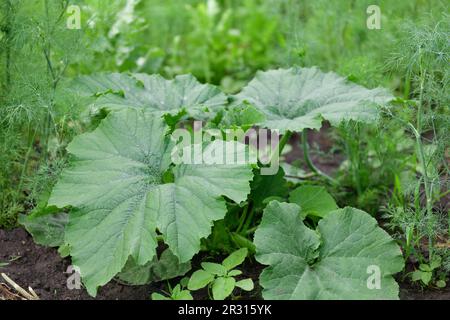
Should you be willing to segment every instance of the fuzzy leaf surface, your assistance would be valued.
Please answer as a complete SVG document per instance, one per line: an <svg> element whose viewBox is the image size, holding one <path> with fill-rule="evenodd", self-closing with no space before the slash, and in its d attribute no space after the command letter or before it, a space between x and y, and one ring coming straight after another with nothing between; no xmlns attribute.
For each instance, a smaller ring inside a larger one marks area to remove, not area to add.
<svg viewBox="0 0 450 320"><path fill-rule="evenodd" d="M378 116L377 104L383 104L394 98L385 89L377 88L371 90L359 85L352 83L332 72L324 73L315 67L309 68L297 68L271 70L257 73L255 77L240 93L235 96L237 103L247 102L259 109L267 117L262 125L271 129L279 129L282 134L286 130L299 132L306 128L319 129L323 120L328 120L332 125L336 125L345 120L355 120L367 122L374 121Z"/></svg>
<svg viewBox="0 0 450 320"><path fill-rule="evenodd" d="M118 112L110 113L93 132L83 134L75 138L68 148L72 158L70 166L64 170L49 199L49 204L60 208L72 206L64 241L69 245L73 263L80 268L83 281L90 294L95 295L98 287L105 284L121 271L130 257L139 265L144 265L154 258L157 245L156 230L161 232L172 253L183 263L189 261L200 248L200 239L209 235L214 221L224 218L226 211L224 195L236 202L242 202L250 191L249 182L252 177L252 167L247 164L222 165L182 164L173 166L174 179L172 183L163 183L163 176L171 164L172 142L167 134L169 129L162 119L149 112L133 109L128 109ZM221 147L220 140L207 146L205 152Z"/></svg>
<svg viewBox="0 0 450 320"><path fill-rule="evenodd" d="M260 283L264 289L263 294L264 299L322 300L333 299L398 299L398 286L392 276L403 269L403 261L400 249L391 237L377 225L376 220L363 211L349 207L333 211L326 215L319 223L316 231L306 227L298 213L300 208L295 204L272 202L266 207L260 228L256 231L254 241L257 248L256 260L268 266L260 276ZM380 268L380 289L368 288L372 268Z"/></svg>
<svg viewBox="0 0 450 320"><path fill-rule="evenodd" d="M79 77L73 86L73 90L81 95L98 96L94 106L97 108L106 108L110 110L121 110L125 108L130 108L145 109L149 111L162 113L177 114L184 108L192 115L201 115L201 111L208 110L213 110L227 103L227 97L215 86L208 84L202 84L196 80L196 78L189 74L176 76L174 79L168 80L159 75L150 75L141 73L128 75L123 73L101 73L99 74Z"/></svg>

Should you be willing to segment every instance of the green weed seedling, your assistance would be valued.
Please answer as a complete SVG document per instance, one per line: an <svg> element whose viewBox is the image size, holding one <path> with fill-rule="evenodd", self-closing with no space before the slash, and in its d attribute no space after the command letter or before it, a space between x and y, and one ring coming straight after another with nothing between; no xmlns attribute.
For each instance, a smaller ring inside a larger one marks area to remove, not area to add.
<svg viewBox="0 0 450 320"><path fill-rule="evenodd" d="M411 279L415 282L419 281L427 287L433 279L433 275L436 271L442 264L442 260L440 256L435 256L431 262L426 264L420 264L419 269L411 273ZM435 281L435 285L440 288L446 287L446 280L440 279Z"/></svg>
<svg viewBox="0 0 450 320"><path fill-rule="evenodd" d="M185 277L181 280L179 284L178 284L172 289L169 283L169 293L167 296L159 293L152 293L151 297L153 301L154 300L193 300L193 298L189 290L186 289L187 282L189 279Z"/></svg>
<svg viewBox="0 0 450 320"><path fill-rule="evenodd" d="M250 291L253 290L254 286L252 279L247 279L236 281L235 277L241 275L242 271L234 268L241 264L242 264L246 257L248 252L248 248L243 248L234 252L225 259L223 260L222 264L207 262L203 262L201 265L203 269L195 271L190 278L187 286L189 290L198 290L207 286L208 286L208 292L212 297L215 300L223 300L231 295L236 287L238 287L246 291Z"/></svg>

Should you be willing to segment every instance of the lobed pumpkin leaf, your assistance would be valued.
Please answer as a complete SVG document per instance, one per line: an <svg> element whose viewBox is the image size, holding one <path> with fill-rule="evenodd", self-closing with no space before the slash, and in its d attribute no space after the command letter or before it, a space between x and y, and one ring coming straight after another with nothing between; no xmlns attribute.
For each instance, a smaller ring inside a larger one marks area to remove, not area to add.
<svg viewBox="0 0 450 320"><path fill-rule="evenodd" d="M375 219L363 211L349 207L329 212L319 223L316 232L305 226L299 214L300 207L295 204L272 201L266 206L261 224L255 234L254 240L257 250L256 260L268 266L260 276L260 283L264 289L263 298L268 299L398 299L398 286L392 276L403 269L403 261L400 249L391 237L379 227ZM372 270L380 270L380 288L369 285Z"/></svg>
<svg viewBox="0 0 450 320"><path fill-rule="evenodd" d="M73 263L79 267L83 281L89 293L95 296L98 287L105 284L121 271L130 257L139 265L144 265L154 258L157 245L156 233L157 229L161 232L172 253L183 263L191 259L200 249L200 239L209 235L214 221L224 218L226 211L224 195L236 202L242 202L250 191L249 182L252 178L252 167L248 164L221 165L181 164L171 167L171 155L173 144L167 134L169 129L163 119L143 110L128 109L109 114L94 131L76 137L67 148L73 157L70 167L64 170L49 199L49 204L60 208L72 206L64 240L69 245ZM169 168L173 171L174 182L163 184L163 177ZM212 149L222 147L217 139L205 148L206 158ZM235 146L238 142L226 142ZM238 147L242 152L246 148Z"/></svg>
<svg viewBox="0 0 450 320"><path fill-rule="evenodd" d="M325 188L321 186L309 185L302 185L292 191L289 196L289 202L297 204L301 207L302 214L312 216L323 217L330 212L334 210L339 209L333 197L329 194Z"/></svg>
<svg viewBox="0 0 450 320"><path fill-rule="evenodd" d="M62 245L64 241L64 230L68 220L68 214L55 207L48 207L39 211L35 211L29 215L20 215L18 221L30 234L32 234L35 242L41 245L53 247L57 247Z"/></svg>
<svg viewBox="0 0 450 320"><path fill-rule="evenodd" d="M184 108L191 116L201 116L203 112L200 111L214 110L227 104L227 96L221 92L219 88L209 84L201 84L191 75L180 75L171 80L168 80L159 75L113 73L107 74L106 73L79 77L75 82L72 89L80 95L98 96L94 105L98 108L105 108L111 110L120 110L127 108L145 109L149 111L167 114L177 114Z"/></svg>
<svg viewBox="0 0 450 320"><path fill-rule="evenodd" d="M278 129L282 133L286 131L301 131L306 128L319 129L323 120L328 120L332 125L336 125L343 121L350 120L355 120L367 122L374 121L378 115L378 104L384 104L392 100L393 96L384 89L378 88L370 90L362 86L352 83L332 72L324 73L315 67L309 68L297 68L271 70L257 73L255 77L235 98L237 104L247 102L256 107L265 115L266 119L261 125L271 129Z"/></svg>

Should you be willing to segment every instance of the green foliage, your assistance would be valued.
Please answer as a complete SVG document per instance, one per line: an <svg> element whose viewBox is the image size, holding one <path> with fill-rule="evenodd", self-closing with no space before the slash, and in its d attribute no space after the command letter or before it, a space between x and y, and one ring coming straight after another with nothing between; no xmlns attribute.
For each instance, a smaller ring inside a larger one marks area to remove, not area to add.
<svg viewBox="0 0 450 320"><path fill-rule="evenodd" d="M139 265L131 256L128 260L121 272L117 276L118 279L129 284L136 285L142 285L154 282L171 279L186 274L191 268L190 262L180 263L179 259L172 253L170 249L165 249L158 258L155 254L152 260L144 265Z"/></svg>
<svg viewBox="0 0 450 320"><path fill-rule="evenodd" d="M253 234L266 219L273 200L292 202L287 207L301 206L299 227L315 240L322 227L337 217L335 200L324 190L330 190L339 206L354 206L380 218L401 245L407 262L418 261L413 277L423 285L442 287L447 281L450 268L447 240L449 235L448 182L449 101L448 88L448 4L439 0L380 3L383 30L367 30L365 9L374 1L218 0L122 0L111 2L92 0L49 0L27 1L5 0L0 2L0 228L23 225L40 245L59 246L59 252L81 266L83 278L91 294L116 275L122 281L135 284L172 278L187 273L190 258L201 249L213 254L231 253L242 247L254 254ZM204 125L210 128L246 130L256 125L279 129L283 134L284 153L299 149L289 144L292 131L321 127L325 119L331 123L332 151L346 158L333 178L316 168L309 155L306 133L302 137L304 159L284 164L275 176L261 176L257 168L194 170L167 161L170 142L163 136L178 125L192 130L190 120L209 120ZM234 272L218 279L222 267L204 264L215 278L207 284L213 296L224 298L237 284ZM67 5L81 5L81 30L67 29ZM185 282L168 291L171 299L192 299ZM320 264L322 243L308 258L310 262ZM159 241L170 245L158 258L155 249ZM388 91L398 96L388 108L377 108L392 98ZM240 286L248 290L254 284L246 279ZM237 93L248 82L240 94L228 97L222 92ZM374 225L365 213L361 220ZM164 119L154 118L156 113L164 114ZM374 88L381 84L389 90ZM153 299L164 297L155 293ZM323 187L314 184L325 181Z"/></svg>
<svg viewBox="0 0 450 320"><path fill-rule="evenodd" d="M245 104L241 105L231 106L225 111L215 119L213 121L216 126L227 129L232 128L242 128L243 130L247 130L256 124L259 124L265 121L265 115L256 108L251 105Z"/></svg>
<svg viewBox="0 0 450 320"><path fill-rule="evenodd" d="M75 103L67 100L67 95L60 89L70 64L80 58L80 50L84 48L80 43L81 31L66 29L64 17L68 2L64 0L52 1L45 0L29 2L7 0L0 4L0 57L1 63L0 76L0 158L2 170L0 170L0 226L10 227L15 225L19 213L23 213L34 207L37 195L28 191L28 182L36 179L35 174L40 166L49 166L59 159L68 138L80 128L72 122L78 117L78 110Z"/></svg>
<svg viewBox="0 0 450 320"><path fill-rule="evenodd" d="M309 215L323 218L330 212L338 208L332 196L328 193L324 187L308 185L304 185L297 188L290 193L289 198L289 202L294 203L300 206L302 215L306 217Z"/></svg>
<svg viewBox="0 0 450 320"><path fill-rule="evenodd" d="M105 284L123 268L130 255L138 265L144 265L154 257L157 244L156 228L163 234L165 242L182 263L191 259L200 249L200 239L209 235L212 222L224 218L226 211L224 196L238 203L244 200L250 189L249 184L252 174L251 165L212 165L182 164L171 167L171 155L174 144L167 135L169 128L160 117L144 111L130 109L112 113L94 131L76 137L67 148L73 157L70 166L63 172L47 204L61 208L71 206L70 221L66 228L65 240L70 246L70 252L74 263L80 267L84 282L90 294L95 295L98 286ZM225 145L216 140L203 149L204 158ZM163 175L168 169L173 173L174 182L164 184ZM237 152L245 152L246 148L241 145ZM236 142L225 142L236 146Z"/></svg>
<svg viewBox="0 0 450 320"><path fill-rule="evenodd" d="M235 277L241 275L241 271L235 268L243 263L248 253L248 251L245 247L234 252L224 259L220 265L219 263L203 262L201 265L203 269L195 271L190 278L187 286L189 290L195 291L208 286L208 292L212 292L212 298L215 300L223 300L231 295L236 287L246 291L252 291L254 287L252 279L245 279L236 281Z"/></svg>
<svg viewBox="0 0 450 320"><path fill-rule="evenodd" d="M435 256L432 261L428 264L424 263L419 265L419 269L411 273L411 277L412 281L420 281L426 286L428 286L433 278L433 275L439 267L441 267L442 260L440 256ZM436 281L436 286L442 288L446 286L446 281L441 279Z"/></svg>
<svg viewBox="0 0 450 320"><path fill-rule="evenodd" d="M158 75L135 74L129 75L118 73L111 74L100 74L92 76L85 76L78 78L73 86L73 90L80 95L96 96L97 98L94 103L95 108L101 109L105 108L109 110L120 110L128 108L132 108L143 109L157 113L177 115L182 109L186 109L189 115L198 117L226 104L226 96L217 88L211 85L201 84L191 75L180 75L171 80L167 80Z"/></svg>
<svg viewBox="0 0 450 320"><path fill-rule="evenodd" d="M312 230L305 226L300 215L299 205L273 201L266 207L261 224L255 234L255 243L257 250L256 258L261 264L269 265L260 276L260 283L264 289L263 294L264 299L398 299L398 286L392 276L403 269L403 262L400 249L384 230L378 227L377 221L364 212L350 207L330 212L320 221L316 230ZM374 266L378 269L379 285L376 289L369 286L370 270Z"/></svg>
<svg viewBox="0 0 450 320"><path fill-rule="evenodd" d="M406 76L404 80L403 91L404 99L399 99L399 109L386 111L391 124L411 135L414 145L412 152L414 156L410 164L417 178L411 179L407 188L402 188L401 183L395 183L395 197L391 200L387 209L391 228L401 232L401 240L405 242L408 256L411 254L423 264L426 257L429 266L434 260L434 255L440 250L438 244L439 240L448 233L448 209L440 205L441 198L445 204L445 193L442 188L448 189L448 179L445 178L449 172L446 150L448 149L448 126L450 117L446 107L449 101L447 92L448 82L448 35L450 31L448 17L444 14L438 22L424 22L420 25L414 26L407 23L404 27L404 35L400 38L399 45L389 64L389 68L394 71L404 72ZM420 244L420 239L427 239L428 245L425 251ZM424 280L428 280L429 274L424 274Z"/></svg>
<svg viewBox="0 0 450 320"><path fill-rule="evenodd" d="M254 178L251 184L251 189L250 198L252 201L254 210L262 210L265 206L267 204L267 200L275 197L284 198L288 192L288 187L287 182L284 177L285 175L284 171L281 167L275 175L262 175L259 173L255 173Z"/></svg>
<svg viewBox="0 0 450 320"><path fill-rule="evenodd" d="M193 298L189 290L186 290L186 288L187 278L183 278L173 289L169 286L169 292L167 296L157 293L152 293L151 297L153 301L154 300L193 300Z"/></svg>
<svg viewBox="0 0 450 320"><path fill-rule="evenodd" d="M314 68L298 68L271 70L264 72L258 72L255 78L235 97L238 102L246 101L259 109L267 118L261 125L271 129L278 129L282 133L287 131L300 132L307 128L320 129L323 120L327 120L333 125L337 125L344 121L355 120L366 122L371 122L377 118L378 110L377 105L389 102L393 97L385 90L380 88L369 90L361 86L348 82L343 78L333 73L324 73Z"/></svg>

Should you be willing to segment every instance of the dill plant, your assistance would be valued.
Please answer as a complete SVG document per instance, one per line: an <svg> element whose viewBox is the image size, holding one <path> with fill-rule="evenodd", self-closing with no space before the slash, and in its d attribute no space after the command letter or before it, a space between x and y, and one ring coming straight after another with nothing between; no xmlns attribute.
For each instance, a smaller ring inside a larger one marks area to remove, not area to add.
<svg viewBox="0 0 450 320"><path fill-rule="evenodd" d="M419 260L432 261L435 255L442 254L440 241L448 231L448 208L442 207L440 201L448 195L449 175L446 150L448 150L449 134L448 87L449 73L448 68L449 56L448 39L450 31L448 16L444 14L437 23L430 23L417 26L410 24L404 25L404 36L398 44L397 52L392 55L387 67L393 71L404 73L403 94L405 99L400 99L398 108L395 112L386 111L391 120L401 126L415 141L416 170L417 178L409 182L410 187L400 195L390 201L391 206L387 209L391 227L400 229L403 233L402 237L406 240L408 246ZM420 240L427 238L427 245L425 248ZM397 185L397 191L402 188ZM425 249L425 256L421 255Z"/></svg>
<svg viewBox="0 0 450 320"><path fill-rule="evenodd" d="M81 32L67 29L65 25L66 10L69 2L64 0L52 1L47 0L34 2L20 1L2 1L0 22L2 32L0 36L1 48L0 62L5 66L1 80L2 92L0 96L0 151L1 157L0 186L1 190L0 203L0 226L10 227L15 225L18 214L26 212L34 207L34 199L30 199L30 192L27 186L41 165L49 165L63 155L61 150L56 153L50 153L50 147L55 139L62 148L68 131L67 124L75 114L68 111L67 95L59 88L71 61L81 58L80 51L81 44L77 41Z"/></svg>

